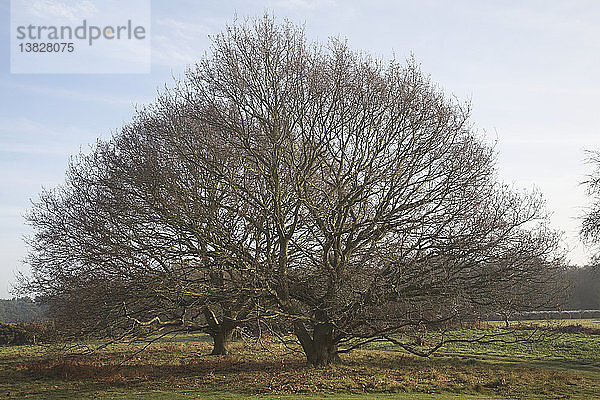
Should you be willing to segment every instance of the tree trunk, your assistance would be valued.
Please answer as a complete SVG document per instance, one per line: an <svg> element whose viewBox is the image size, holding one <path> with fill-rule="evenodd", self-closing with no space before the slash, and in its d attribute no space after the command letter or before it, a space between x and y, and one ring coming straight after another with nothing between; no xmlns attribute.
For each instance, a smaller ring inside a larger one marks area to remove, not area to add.
<svg viewBox="0 0 600 400"><path fill-rule="evenodd" d="M334 341L333 336L333 326L329 323L325 322L321 322L315 325L312 338L303 325L299 324L295 324L295 333L300 342L305 354L308 363L313 366L322 366L339 362L340 360L337 350L337 345Z"/></svg>
<svg viewBox="0 0 600 400"><path fill-rule="evenodd" d="M336 363L340 361L337 349L337 345L333 340L333 326L329 323L319 323L315 326L313 335L314 359L312 363L314 366Z"/></svg>
<svg viewBox="0 0 600 400"><path fill-rule="evenodd" d="M215 330L211 330L209 333L213 339L213 349L210 355L228 355L228 346L231 341L232 336L234 328L225 326L221 322Z"/></svg>
<svg viewBox="0 0 600 400"><path fill-rule="evenodd" d="M207 333L213 338L213 349L210 355L227 355L228 353L227 347L232 337L232 335L236 325L230 318L224 317L223 318L222 322L219 322L213 311L211 310L209 306L206 306L202 309L208 325Z"/></svg>

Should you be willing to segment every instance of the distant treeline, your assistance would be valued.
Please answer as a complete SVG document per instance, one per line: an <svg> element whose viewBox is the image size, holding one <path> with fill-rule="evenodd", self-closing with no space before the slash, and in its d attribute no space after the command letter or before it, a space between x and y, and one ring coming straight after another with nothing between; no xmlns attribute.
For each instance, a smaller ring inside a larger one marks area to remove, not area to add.
<svg viewBox="0 0 600 400"><path fill-rule="evenodd" d="M561 310L596 310L600 309L600 269L588 267L583 268L571 267L565 273L565 278L570 284L570 288L568 294L567 299L562 301ZM36 301L24 296L24 298L4 299L0 299L0 323L34 322L40 322L45 320L47 315L46 308L41 301Z"/></svg>
<svg viewBox="0 0 600 400"><path fill-rule="evenodd" d="M35 301L27 297L22 298L16 298L8 300L6 299L0 299L0 323L9 323L42 321L45 319L46 309L41 303L42 302Z"/></svg>
<svg viewBox="0 0 600 400"><path fill-rule="evenodd" d="M573 267L568 269L565 273L565 278L570 284L570 288L567 299L561 309L570 310L600 309L600 268L594 267L577 268Z"/></svg>

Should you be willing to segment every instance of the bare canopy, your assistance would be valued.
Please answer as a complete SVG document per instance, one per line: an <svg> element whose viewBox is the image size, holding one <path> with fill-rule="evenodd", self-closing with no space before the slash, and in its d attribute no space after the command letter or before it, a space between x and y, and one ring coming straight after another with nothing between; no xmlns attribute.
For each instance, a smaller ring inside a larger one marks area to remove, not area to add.
<svg viewBox="0 0 600 400"><path fill-rule="evenodd" d="M213 39L212 54L188 70L185 79L145 109L118 134L72 165L65 186L42 194L28 218L34 228L29 262L34 272L29 289L52 298L62 298L82 287L95 287L94 296L75 296L78 305L101 303L109 310L101 318L126 324L204 330L225 343L234 327L251 321L274 322L293 331L310 364L319 365L337 361L339 353L376 339L391 340L416 353L428 355L393 334L499 312L509 312L551 305L553 277L561 270L557 233L549 229L541 198L536 193L516 192L496 180L494 150L470 127L469 106L447 96L423 74L415 60L383 62L351 51L343 41L331 40L326 47L307 43L303 31L289 23L279 25L270 17L230 27ZM102 319L88 309L83 313L96 322Z"/></svg>

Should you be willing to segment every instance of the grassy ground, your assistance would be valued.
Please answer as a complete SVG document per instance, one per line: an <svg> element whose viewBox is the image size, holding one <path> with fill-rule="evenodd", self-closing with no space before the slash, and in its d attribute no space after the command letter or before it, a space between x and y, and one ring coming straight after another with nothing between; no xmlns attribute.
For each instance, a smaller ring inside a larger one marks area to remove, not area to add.
<svg viewBox="0 0 600 400"><path fill-rule="evenodd" d="M554 319L550 320L538 320L516 321L509 321L510 326L514 326L523 324L538 325L562 326L571 325L580 325L584 327L592 328L596 329L600 329L600 319ZM486 323L488 324L496 326L505 326L505 321L491 321Z"/></svg>
<svg viewBox="0 0 600 400"><path fill-rule="evenodd" d="M238 399L251 397L258 399L293 399L301 395L309 398L346 399L354 398L365 399L385 398L404 399L480 399L521 398L594 399L600 392L600 335L576 333L562 333L551 342L503 345L499 344L481 345L461 343L447 346L436 356L425 359L411 356L391 345L381 343L344 355L342 364L317 369L306 367L302 356L278 344L234 343L230 357L207 357L211 345L202 336L155 343L128 361L134 351L141 349L141 344L118 344L92 354L79 355L54 347L27 346L13 347L0 347L0 399L40 398L165 399ZM494 328L456 330L452 335L473 338ZM586 325L600 322L586 321Z"/></svg>

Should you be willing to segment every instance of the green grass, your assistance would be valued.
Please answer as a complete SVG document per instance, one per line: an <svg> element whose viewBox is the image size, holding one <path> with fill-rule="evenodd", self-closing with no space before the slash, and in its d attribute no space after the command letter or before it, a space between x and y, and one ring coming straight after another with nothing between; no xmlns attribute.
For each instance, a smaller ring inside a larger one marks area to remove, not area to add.
<svg viewBox="0 0 600 400"><path fill-rule="evenodd" d="M550 320L538 320L516 321L508 321L511 326L521 325L521 324L558 326L573 325L580 325L584 327L592 328L596 329L600 329L600 319L554 319ZM488 324L501 327L506 325L504 321L491 321L486 323Z"/></svg>
<svg viewBox="0 0 600 400"><path fill-rule="evenodd" d="M91 354L84 355L54 347L29 346L0 347L0 398L14 399L81 398L126 399L239 399L251 397L258 399L293 399L301 395L308 398L345 399L355 398L364 399L388 398L401 399L449 399L554 398L585 399L596 398L600 390L600 335L562 333L551 341L505 345L498 344L482 345L463 343L445 346L436 356L425 359L413 356L390 344L378 343L342 356L342 363L324 368L307 368L302 356L276 343L237 342L232 347L232 355L224 357L207 356L211 346L204 336L189 335L155 343L129 360L130 356L141 348L141 344L120 343ZM465 338L473 337L497 328L492 326L486 330L465 329L453 331L452 335Z"/></svg>

